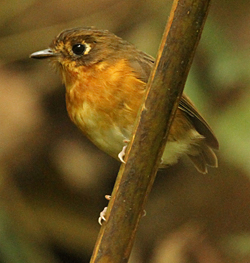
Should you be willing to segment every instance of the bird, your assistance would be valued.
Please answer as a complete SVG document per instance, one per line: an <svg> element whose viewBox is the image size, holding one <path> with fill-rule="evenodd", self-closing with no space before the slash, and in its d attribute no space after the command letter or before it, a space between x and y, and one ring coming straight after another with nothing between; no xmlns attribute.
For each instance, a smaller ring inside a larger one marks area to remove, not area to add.
<svg viewBox="0 0 250 263"><path fill-rule="evenodd" d="M134 45L106 30L101 30L94 27L79 27L65 30L58 34L47 49L32 53L29 57L37 59L49 59L59 71L66 90L66 106L69 117L88 139L104 152L117 159L122 161L121 150L125 148L132 134L137 114L142 103L148 80L155 61L153 57L137 49ZM188 156L198 171L204 174L208 173L208 166L217 167L218 163L217 157L214 151L219 149L219 143L214 133L208 124L188 97L184 93L180 100L178 108L170 129L167 142L163 153L160 167L167 167L176 163L184 155Z"/></svg>

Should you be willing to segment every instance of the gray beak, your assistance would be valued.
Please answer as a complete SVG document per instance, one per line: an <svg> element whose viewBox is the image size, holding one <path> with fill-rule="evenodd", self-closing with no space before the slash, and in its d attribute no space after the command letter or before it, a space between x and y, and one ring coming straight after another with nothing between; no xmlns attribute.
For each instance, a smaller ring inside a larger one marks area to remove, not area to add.
<svg viewBox="0 0 250 263"><path fill-rule="evenodd" d="M53 52L50 48L46 49L41 51L35 52L30 55L30 58L41 59L49 58L57 56L58 54Z"/></svg>

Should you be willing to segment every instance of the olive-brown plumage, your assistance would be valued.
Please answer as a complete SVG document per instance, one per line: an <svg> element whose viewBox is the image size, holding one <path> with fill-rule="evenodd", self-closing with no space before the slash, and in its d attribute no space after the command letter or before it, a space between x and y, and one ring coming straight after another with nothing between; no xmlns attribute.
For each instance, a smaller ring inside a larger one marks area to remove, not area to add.
<svg viewBox="0 0 250 263"><path fill-rule="evenodd" d="M31 55L32 58L50 58L56 67L60 69L63 81L66 87L66 102L68 114L71 119L94 144L107 153L116 158L131 135L136 117L143 98L146 86L154 61L152 57L138 50L132 45L106 30L99 30L92 28L77 28L64 31L58 35L47 50L36 52ZM198 171L207 173L207 165L217 167L217 158L213 150L219 147L217 139L209 126L189 99L183 94L169 134L168 141L162 159L162 167L176 163L181 155L186 154L194 164Z"/></svg>

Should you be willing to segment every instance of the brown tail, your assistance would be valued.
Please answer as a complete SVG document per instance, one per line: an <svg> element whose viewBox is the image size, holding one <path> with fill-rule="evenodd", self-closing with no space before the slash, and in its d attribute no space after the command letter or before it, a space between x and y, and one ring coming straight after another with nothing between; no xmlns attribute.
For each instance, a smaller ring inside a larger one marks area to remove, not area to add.
<svg viewBox="0 0 250 263"><path fill-rule="evenodd" d="M207 166L216 167L218 166L218 162L217 157L212 149L207 145L205 141L202 141L198 143L200 144L193 145L193 150L191 154L188 154L188 156L191 160L198 171L204 174L205 174L209 171L207 171Z"/></svg>

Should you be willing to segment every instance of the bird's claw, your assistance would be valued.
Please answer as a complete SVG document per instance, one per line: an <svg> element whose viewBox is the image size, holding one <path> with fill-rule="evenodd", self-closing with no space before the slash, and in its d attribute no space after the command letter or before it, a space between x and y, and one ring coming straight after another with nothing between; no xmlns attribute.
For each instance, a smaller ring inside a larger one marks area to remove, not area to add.
<svg viewBox="0 0 250 263"><path fill-rule="evenodd" d="M123 163L126 163L123 158L124 158L126 151L127 145L126 145L124 146L123 146L122 150L118 155L119 160ZM130 140L124 140L123 142L127 144L127 142L128 144Z"/></svg>
<svg viewBox="0 0 250 263"><path fill-rule="evenodd" d="M103 209L104 210L100 212L100 217L99 215L98 221L99 225L102 225L102 223L107 221L106 218L107 207L106 207ZM111 196L109 195L105 195L105 198L108 200L112 199L111 198Z"/></svg>
<svg viewBox="0 0 250 263"><path fill-rule="evenodd" d="M100 212L100 217L99 215L98 221L99 225L102 225L102 223L107 221L106 217L107 207L103 207L105 208ZM109 195L105 195L105 198L108 200L112 199L111 198L111 196ZM142 217L146 216L146 210L143 210L143 212Z"/></svg>
<svg viewBox="0 0 250 263"><path fill-rule="evenodd" d="M118 155L119 160L123 163L125 163L124 159L123 159L125 155L127 146L126 144L125 146L123 146L122 150Z"/></svg>
<svg viewBox="0 0 250 263"><path fill-rule="evenodd" d="M101 213L100 211L100 217L99 215L98 221L99 225L102 225L103 221L106 222L106 217L107 207L105 207Z"/></svg>

